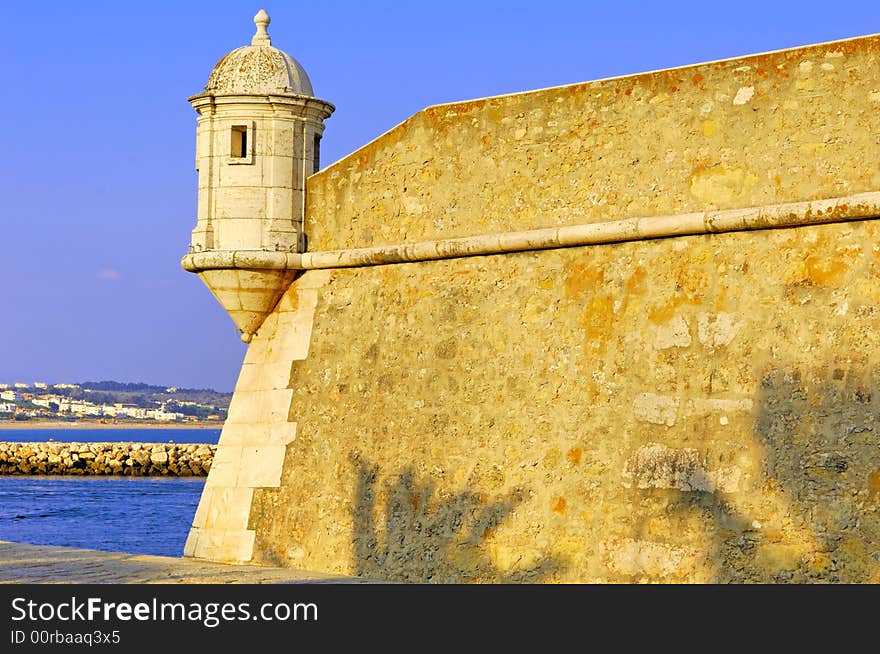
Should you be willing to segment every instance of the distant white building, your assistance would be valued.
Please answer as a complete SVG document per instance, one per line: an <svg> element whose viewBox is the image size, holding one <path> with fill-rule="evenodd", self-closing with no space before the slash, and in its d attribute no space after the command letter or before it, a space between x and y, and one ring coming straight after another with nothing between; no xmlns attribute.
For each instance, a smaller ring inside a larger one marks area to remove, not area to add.
<svg viewBox="0 0 880 654"><path fill-rule="evenodd" d="M42 389L46 389L48 388L48 384L43 382L34 382L34 388Z"/></svg>
<svg viewBox="0 0 880 654"><path fill-rule="evenodd" d="M101 407L89 402L79 401L70 402L70 412L79 415L101 415Z"/></svg>
<svg viewBox="0 0 880 654"><path fill-rule="evenodd" d="M29 385L25 383L19 382L18 382L13 385L17 389L28 389Z"/></svg>
<svg viewBox="0 0 880 654"><path fill-rule="evenodd" d="M39 397L31 400L32 404L43 407L48 409L51 402L48 397Z"/></svg>
<svg viewBox="0 0 880 654"><path fill-rule="evenodd" d="M0 390L6 389L10 388L9 384L4 383L0 383Z"/></svg>
<svg viewBox="0 0 880 654"><path fill-rule="evenodd" d="M61 384L54 384L53 386L54 388L63 389L78 389L81 387L77 384L71 384L63 383Z"/></svg>
<svg viewBox="0 0 880 654"><path fill-rule="evenodd" d="M0 392L0 400L11 402L16 401L20 398L19 397L17 392L13 390L5 390Z"/></svg>
<svg viewBox="0 0 880 654"><path fill-rule="evenodd" d="M13 414L16 412L17 406L13 404L7 403L0 403L0 414Z"/></svg>
<svg viewBox="0 0 880 654"><path fill-rule="evenodd" d="M103 413L107 416L123 416L136 419L146 419L147 409L131 405L117 404L112 406L106 405L103 406Z"/></svg>
<svg viewBox="0 0 880 654"><path fill-rule="evenodd" d="M62 413L71 413L79 415L101 415L101 407L89 402L75 400L71 400L64 398L58 398L56 402L59 408L58 411Z"/></svg>
<svg viewBox="0 0 880 654"><path fill-rule="evenodd" d="M159 421L169 421L183 419L185 414L174 412L169 412L163 407L147 410L146 415L147 418Z"/></svg>

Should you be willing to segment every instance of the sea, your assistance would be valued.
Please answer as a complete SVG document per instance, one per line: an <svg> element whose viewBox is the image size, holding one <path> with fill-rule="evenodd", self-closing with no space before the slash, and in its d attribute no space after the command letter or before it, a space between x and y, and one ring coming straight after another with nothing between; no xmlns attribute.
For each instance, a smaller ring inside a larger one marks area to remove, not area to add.
<svg viewBox="0 0 880 654"><path fill-rule="evenodd" d="M55 545L129 553L180 556L204 485L205 478L139 477L18 476L0 475L0 540L45 545ZM220 429L60 429L1 429L1 441L126 442L218 443Z"/></svg>
<svg viewBox="0 0 880 654"><path fill-rule="evenodd" d="M83 429L47 428L34 429L22 428L2 428L0 432L0 441L15 442L40 442L52 440L60 442L172 442L179 443L217 443L221 429L151 428L125 428L119 429L111 428Z"/></svg>

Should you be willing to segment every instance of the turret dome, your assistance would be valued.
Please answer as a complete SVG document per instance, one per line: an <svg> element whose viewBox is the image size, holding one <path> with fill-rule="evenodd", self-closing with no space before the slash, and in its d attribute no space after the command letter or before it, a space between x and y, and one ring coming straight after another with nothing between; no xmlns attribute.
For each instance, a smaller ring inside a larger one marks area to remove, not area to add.
<svg viewBox="0 0 880 654"><path fill-rule="evenodd" d="M205 92L212 95L297 95L315 97L311 83L304 69L295 59L286 53L272 46L267 30L270 19L267 13L261 9L254 18L257 29L250 45L238 48L225 55L215 66L205 87Z"/></svg>

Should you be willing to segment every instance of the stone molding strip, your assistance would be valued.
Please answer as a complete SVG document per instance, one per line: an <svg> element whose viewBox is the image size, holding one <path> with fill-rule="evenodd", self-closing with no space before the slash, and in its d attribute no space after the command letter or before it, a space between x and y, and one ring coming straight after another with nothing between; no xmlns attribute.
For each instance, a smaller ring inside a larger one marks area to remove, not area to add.
<svg viewBox="0 0 880 654"><path fill-rule="evenodd" d="M299 253L246 250L197 252L185 255L181 263L184 269L193 272L217 269L246 269L301 270L355 267L456 258L461 257L604 244L691 235L781 228L880 218L880 190L841 197L737 209L720 210L662 216L638 217L612 221L419 242L407 244Z"/></svg>

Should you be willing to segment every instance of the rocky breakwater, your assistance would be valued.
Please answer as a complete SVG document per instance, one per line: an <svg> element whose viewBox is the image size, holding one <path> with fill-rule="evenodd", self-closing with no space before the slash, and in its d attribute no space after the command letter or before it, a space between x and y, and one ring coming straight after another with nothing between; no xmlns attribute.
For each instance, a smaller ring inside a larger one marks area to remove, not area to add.
<svg viewBox="0 0 880 654"><path fill-rule="evenodd" d="M103 443L17 442L0 442L0 474L11 475L113 475L136 476L206 476L210 468L217 445L207 444L107 442Z"/></svg>

